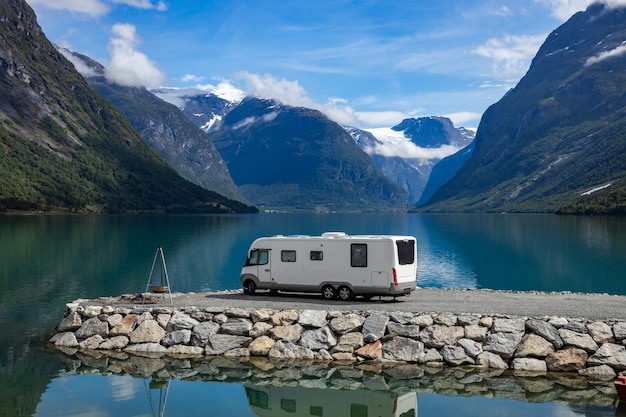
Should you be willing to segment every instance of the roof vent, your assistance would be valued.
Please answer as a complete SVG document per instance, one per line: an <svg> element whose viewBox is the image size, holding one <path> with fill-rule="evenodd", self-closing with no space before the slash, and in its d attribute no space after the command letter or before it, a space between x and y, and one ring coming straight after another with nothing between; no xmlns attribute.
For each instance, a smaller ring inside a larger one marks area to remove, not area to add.
<svg viewBox="0 0 626 417"><path fill-rule="evenodd" d="M325 238L334 238L345 237L347 236L346 233L342 232L326 232L321 235L321 236Z"/></svg>

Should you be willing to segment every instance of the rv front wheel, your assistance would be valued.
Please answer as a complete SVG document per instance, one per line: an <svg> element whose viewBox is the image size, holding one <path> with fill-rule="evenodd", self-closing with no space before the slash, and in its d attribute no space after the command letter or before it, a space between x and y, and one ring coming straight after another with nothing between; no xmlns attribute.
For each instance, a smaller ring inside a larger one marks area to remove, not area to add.
<svg viewBox="0 0 626 417"><path fill-rule="evenodd" d="M331 300L335 298L336 294L335 288L330 285L327 285L322 288L322 292L323 298L327 300Z"/></svg>
<svg viewBox="0 0 626 417"><path fill-rule="evenodd" d="M350 288L346 286L343 286L338 288L338 298L343 301L345 301L352 300L354 296L353 292Z"/></svg>
<svg viewBox="0 0 626 417"><path fill-rule="evenodd" d="M249 280L247 281L246 282L244 288L244 294L250 295L254 295L256 290L256 286L254 282L255 281Z"/></svg>

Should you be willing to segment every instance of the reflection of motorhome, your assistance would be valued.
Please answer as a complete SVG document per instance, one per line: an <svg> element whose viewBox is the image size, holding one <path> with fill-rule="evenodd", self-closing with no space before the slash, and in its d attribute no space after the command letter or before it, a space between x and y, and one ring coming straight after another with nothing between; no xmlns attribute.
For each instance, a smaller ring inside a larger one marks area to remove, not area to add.
<svg viewBox="0 0 626 417"><path fill-rule="evenodd" d="M352 299L356 294L368 298L375 295L395 296L408 294L416 288L417 264L417 242L414 236L349 236L341 232L328 232L318 236L277 236L260 238L254 241L249 249L246 263L242 269L240 280L246 294L254 294L257 289L267 289L271 291L313 292L320 293L327 299L338 298L344 300Z"/></svg>
<svg viewBox="0 0 626 417"><path fill-rule="evenodd" d="M374 391L365 389L347 390L333 389L305 388L301 386L293 387L256 386L244 384L245 390L250 407L256 416L263 417L279 417L283 416L298 417L310 416L329 417L417 417L417 393L411 392L403 394L387 391Z"/></svg>

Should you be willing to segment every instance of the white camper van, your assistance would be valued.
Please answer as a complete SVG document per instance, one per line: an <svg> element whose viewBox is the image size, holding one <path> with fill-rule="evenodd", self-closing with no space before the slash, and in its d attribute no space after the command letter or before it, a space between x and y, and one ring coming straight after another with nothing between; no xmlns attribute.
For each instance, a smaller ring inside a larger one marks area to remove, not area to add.
<svg viewBox="0 0 626 417"><path fill-rule="evenodd" d="M254 414L259 417L319 416L326 417L344 417L348 416L361 417L373 416L380 417L418 417L418 396L416 392L410 392L402 394L389 390L381 391L365 389L352 389L307 388L300 386L293 387L285 386L263 386L244 384L245 390L249 405Z"/></svg>
<svg viewBox="0 0 626 417"><path fill-rule="evenodd" d="M259 238L253 242L248 252L246 264L242 268L240 280L246 294L254 294L257 289L298 292L321 293L325 299L334 299L349 300L358 295L368 299L375 295L390 296L408 295L416 288L417 270L417 241L415 237L409 236L368 235L350 236L342 232L328 232L318 236L276 236Z"/></svg>

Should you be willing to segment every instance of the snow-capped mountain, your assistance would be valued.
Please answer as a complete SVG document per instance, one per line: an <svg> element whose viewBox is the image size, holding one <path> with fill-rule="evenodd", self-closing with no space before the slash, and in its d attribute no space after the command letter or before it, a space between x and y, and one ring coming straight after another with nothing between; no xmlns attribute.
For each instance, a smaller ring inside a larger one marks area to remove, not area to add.
<svg viewBox="0 0 626 417"><path fill-rule="evenodd" d="M344 127L353 138L360 148L370 155L376 166L388 177L400 185L407 191L409 203L414 204L419 200L434 166L442 159L459 151L469 144L474 139L474 132L464 128L455 128L453 124L449 119L442 117L422 117L403 120L400 124L390 128L380 128L363 130L352 127Z"/></svg>

